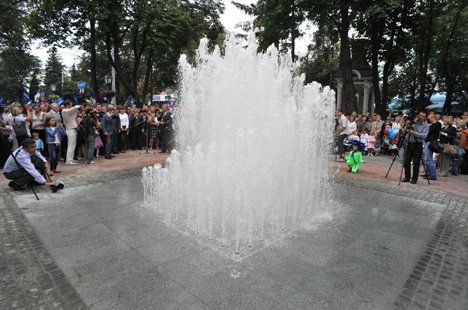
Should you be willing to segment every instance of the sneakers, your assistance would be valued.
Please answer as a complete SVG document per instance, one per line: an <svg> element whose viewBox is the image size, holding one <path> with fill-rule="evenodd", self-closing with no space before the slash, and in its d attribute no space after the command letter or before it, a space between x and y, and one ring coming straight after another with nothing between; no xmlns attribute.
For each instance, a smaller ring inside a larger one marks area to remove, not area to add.
<svg viewBox="0 0 468 310"><path fill-rule="evenodd" d="M76 165L77 163L73 161L69 161L71 162L66 163L66 165Z"/></svg>
<svg viewBox="0 0 468 310"><path fill-rule="evenodd" d="M85 162L84 164L88 165L92 164L96 164L95 163L94 161L89 161L91 162Z"/></svg>

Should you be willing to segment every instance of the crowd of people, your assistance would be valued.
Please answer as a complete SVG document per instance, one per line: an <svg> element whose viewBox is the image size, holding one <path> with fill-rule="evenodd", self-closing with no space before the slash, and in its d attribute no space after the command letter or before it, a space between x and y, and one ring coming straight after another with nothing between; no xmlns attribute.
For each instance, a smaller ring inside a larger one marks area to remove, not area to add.
<svg viewBox="0 0 468 310"><path fill-rule="evenodd" d="M24 141L34 139L36 151L44 158L48 158L50 175L60 172L58 163L62 162L66 165L77 165L81 160L83 165L90 165L95 163L94 158L102 156L109 161L117 154L124 153L128 150L159 149L161 153L170 153L172 146L173 118L170 103L156 104L142 107L122 105L120 106L86 103L79 105L67 100L60 104L54 103L50 104L42 100L36 104L12 104L1 109L0 126L0 168L2 168L12 152L25 146Z"/></svg>
<svg viewBox="0 0 468 310"><path fill-rule="evenodd" d="M357 145L354 141L359 141L362 146L362 153L367 156L390 155L398 155L402 158L405 171L403 182L417 183L421 160L427 173L423 177L436 181L439 176L446 177L450 174L456 177L459 173L468 174L468 112L456 117L433 112L422 112L412 115L407 112L389 114L385 119L375 113L367 113L361 116L354 112L346 116L341 109L336 111L336 133L337 151L340 161L346 161L347 146L351 146L350 154ZM413 168L411 172L411 163Z"/></svg>

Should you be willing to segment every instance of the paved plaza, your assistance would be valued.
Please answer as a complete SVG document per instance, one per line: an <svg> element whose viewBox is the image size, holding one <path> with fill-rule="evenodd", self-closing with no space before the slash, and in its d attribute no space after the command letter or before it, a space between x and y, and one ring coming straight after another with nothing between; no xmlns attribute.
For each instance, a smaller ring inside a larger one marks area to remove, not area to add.
<svg viewBox="0 0 468 310"><path fill-rule="evenodd" d="M467 240L468 199L463 195L447 194L372 180L361 177L353 178L341 173L337 174L334 181L335 194L330 209L333 216L310 231L300 230L238 262L219 255L190 237L166 226L142 207L142 190L139 167L119 171L63 177L67 187L63 192L54 195L41 188L39 203L29 191L17 194L7 191L0 192L0 282L0 309L279 309L466 309L468 305L466 285L468 271Z"/></svg>

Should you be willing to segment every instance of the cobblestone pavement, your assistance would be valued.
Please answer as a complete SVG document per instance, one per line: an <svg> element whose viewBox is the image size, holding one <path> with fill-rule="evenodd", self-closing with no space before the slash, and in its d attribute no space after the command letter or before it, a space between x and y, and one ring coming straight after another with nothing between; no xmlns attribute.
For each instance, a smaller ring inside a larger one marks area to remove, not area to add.
<svg viewBox="0 0 468 310"><path fill-rule="evenodd" d="M350 177L336 176L335 181L357 187L372 189L401 196L409 197L429 202L442 204L447 206L442 215L434 232L404 285L401 293L394 304L395 309L438 309L442 310L455 309L468 309L468 291L466 283L468 282L468 198L420 190L412 188L354 179Z"/></svg>
<svg viewBox="0 0 468 310"><path fill-rule="evenodd" d="M85 304L54 261L19 208L9 195L0 195L0 309L86 309Z"/></svg>
<svg viewBox="0 0 468 310"><path fill-rule="evenodd" d="M441 217L437 226L407 279L402 285L402 292L394 302L395 309L468 309L468 292L466 287L468 272L468 232L467 228L468 210L468 201L465 197L422 190L414 188L379 183L374 181L358 180L346 176L336 175L333 181L356 187L365 188L439 204L447 206ZM54 261L13 199L9 189L2 189L0 195L0 309L86 309L85 304ZM70 176L61 179L69 188L88 184L96 184L112 180L134 178L137 182L142 168L133 168L126 170L96 175L78 176ZM18 195L32 195L30 191L23 191ZM47 188L39 188L38 194L46 192Z"/></svg>

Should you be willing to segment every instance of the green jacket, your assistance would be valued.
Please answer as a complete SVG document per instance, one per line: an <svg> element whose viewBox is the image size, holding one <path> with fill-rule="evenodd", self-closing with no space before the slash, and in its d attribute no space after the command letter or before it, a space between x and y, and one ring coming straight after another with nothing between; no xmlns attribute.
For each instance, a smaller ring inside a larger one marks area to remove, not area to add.
<svg viewBox="0 0 468 310"><path fill-rule="evenodd" d="M356 151L352 150L345 158L346 162L347 165L351 167L351 172L353 173L357 173L359 168L359 165L365 161L362 158L362 152L360 151Z"/></svg>

